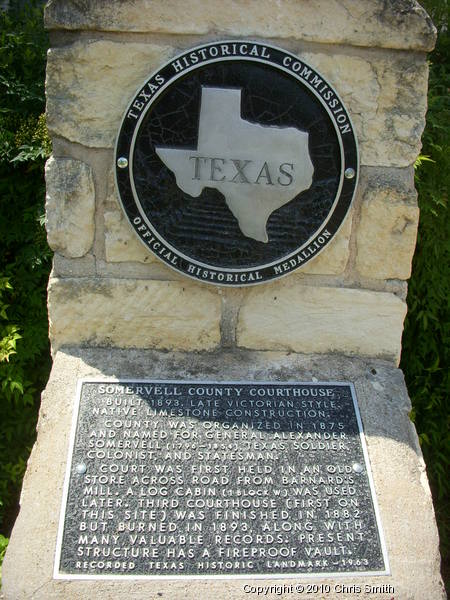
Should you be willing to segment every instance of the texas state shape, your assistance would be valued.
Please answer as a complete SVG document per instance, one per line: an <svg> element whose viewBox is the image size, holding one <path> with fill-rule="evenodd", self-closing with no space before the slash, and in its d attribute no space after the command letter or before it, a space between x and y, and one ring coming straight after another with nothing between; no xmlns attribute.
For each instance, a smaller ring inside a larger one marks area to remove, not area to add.
<svg viewBox="0 0 450 600"><path fill-rule="evenodd" d="M267 126L249 122L241 118L241 89L202 87L197 150L181 149L156 146L156 153L168 168L174 173L178 187L191 196L198 197L206 187L216 189L223 194L227 205L237 220L242 233L246 236L261 242L269 242L266 227L269 216L276 210L310 187L314 170L308 150L308 133L292 127Z"/></svg>

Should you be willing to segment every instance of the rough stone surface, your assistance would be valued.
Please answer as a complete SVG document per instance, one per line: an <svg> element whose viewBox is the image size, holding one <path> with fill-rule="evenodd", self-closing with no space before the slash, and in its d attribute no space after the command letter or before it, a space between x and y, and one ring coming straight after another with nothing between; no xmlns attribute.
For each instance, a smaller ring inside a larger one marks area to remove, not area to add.
<svg viewBox="0 0 450 600"><path fill-rule="evenodd" d="M53 257L53 276L77 277L96 276L96 258L91 254L87 254L80 258L79 259L67 258L56 252Z"/></svg>
<svg viewBox="0 0 450 600"><path fill-rule="evenodd" d="M333 591L335 583L351 585L394 586L396 600L423 600L424 596L434 600L444 600L445 596L439 572L438 538L431 498L417 436L407 414L411 408L401 372L385 361L343 357L338 355L312 356L267 352L236 351L227 353L167 353L131 350L91 349L74 349L57 352L49 383L43 397L38 428L38 438L30 459L21 497L21 507L3 566L3 591L5 600L83 600L87 598L107 600L146 600L159 597L181 600L213 597L222 600L243 600L251 596L244 591L244 585L278 586L299 583L329 583ZM181 580L131 581L53 580L52 574L65 468L77 378L94 377L210 380L313 381L352 381L355 385L367 443L369 456L391 568L391 576L309 580L305 577L280 580ZM274 589L263 597L273 600L281 597ZM348 593L345 600L360 600L361 594ZM342 600L342 593L330 593L326 598ZM392 596L374 593L373 598L379 599Z"/></svg>
<svg viewBox="0 0 450 600"><path fill-rule="evenodd" d="M254 349L283 350L306 353L317 353L336 352L369 356L380 356L398 361L400 356L402 327L406 311L406 304L393 294L344 288L304 286L296 280L286 279L277 284L253 289L245 296L239 314L237 326L237 344L242 347Z"/></svg>
<svg viewBox="0 0 450 600"><path fill-rule="evenodd" d="M280 38L294 38L325 43L353 44L359 46L378 46L392 48L431 50L435 40L435 28L422 7L413 0L362 0L358 2L350 0L317 0L313 3L307 0L279 0L274 7L272 0L260 0L256 3L249 3L244 0L232 0L228 3L191 0L188 11L182 0L168 0L163 3L153 0L140 0L130 3L116 1L66 0L50 0L47 6L45 18L46 26L51 29L90 29L108 31L121 31L167 33L206 34L210 33L235 36L256 36ZM332 19L324 18L333 15Z"/></svg>
<svg viewBox="0 0 450 600"><path fill-rule="evenodd" d="M173 54L173 50L167 47L154 44L134 43L118 43L107 41L87 41L50 49L48 54L46 87L47 91L47 124L51 133L91 147L112 147L116 138L123 114L135 91L156 68Z"/></svg>
<svg viewBox="0 0 450 600"><path fill-rule="evenodd" d="M148 263L155 262L157 259L144 245L138 238L126 217L123 210L119 205L117 192L114 180L114 172L110 170L108 178L107 203L108 208L104 211L105 257L107 261L112 262L127 262L125 261Z"/></svg>
<svg viewBox="0 0 450 600"><path fill-rule="evenodd" d="M47 74L48 124L52 133L91 147L113 147L125 108L138 87L152 72L177 52L167 46L105 41L90 41L86 43L78 42L66 47L54 48L49 51ZM406 166L413 164L420 149L420 138L425 124L427 72L425 56L413 54L388 59L379 57L365 58L343 53L337 55L318 52L298 53L301 58L319 70L334 87L344 101L355 124L361 153L361 164L366 165Z"/></svg>
<svg viewBox="0 0 450 600"><path fill-rule="evenodd" d="M175 280L186 284L186 277L166 265L161 261L156 258L151 262L147 263L135 262L107 262L101 259L96 259L96 272L97 276L107 278L117 278L153 280L170 281Z"/></svg>
<svg viewBox="0 0 450 600"><path fill-rule="evenodd" d="M366 194L361 209L361 218L357 233L356 269L361 276L378 279L408 279L411 274L411 265L416 241L419 212L414 196L399 193L394 189L369 189Z"/></svg>
<svg viewBox="0 0 450 600"><path fill-rule="evenodd" d="M106 260L110 262L120 262L133 261L145 263L155 262L157 259L139 240L127 220L120 208L108 210L104 212L105 233L105 252Z"/></svg>
<svg viewBox="0 0 450 600"><path fill-rule="evenodd" d="M388 59L375 57L367 58L351 55L341 54L337 56L332 53L299 53L301 58L316 68L337 91L347 108L356 128L360 152L361 165L375 166L379 165L397 167L407 166L414 163L421 147L421 137L425 122L428 68L424 56L408 55Z"/></svg>
<svg viewBox="0 0 450 600"><path fill-rule="evenodd" d="M45 173L47 189L46 202L46 224L48 243L53 250L68 258L75 258L84 256L92 246L95 230L94 220L95 204L95 192L92 171L88 165L80 161L67 158L56 158L52 157L46 162Z"/></svg>
<svg viewBox="0 0 450 600"><path fill-rule="evenodd" d="M49 306L50 336L54 352L63 344L78 344L125 347L146 347L191 350L212 349L220 343L220 332L221 300L216 290L188 282L127 280L123 279L68 278L64 279L51 279L49 283Z"/></svg>
<svg viewBox="0 0 450 600"><path fill-rule="evenodd" d="M340 229L332 240L318 256L313 259L295 273L302 274L325 275L340 274L344 272L349 258L350 250L349 246L352 227L353 211L350 211Z"/></svg>

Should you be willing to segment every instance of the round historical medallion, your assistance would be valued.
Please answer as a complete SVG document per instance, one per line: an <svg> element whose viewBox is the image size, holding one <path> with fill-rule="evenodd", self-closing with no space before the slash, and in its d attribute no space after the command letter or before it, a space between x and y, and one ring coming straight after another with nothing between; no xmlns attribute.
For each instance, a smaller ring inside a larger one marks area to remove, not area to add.
<svg viewBox="0 0 450 600"><path fill-rule="evenodd" d="M144 244L165 263L190 277L218 285L249 285L277 278L305 264L327 245L341 225L354 195L358 174L358 156L354 129L348 114L335 91L316 71L292 54L263 43L236 41L223 41L194 48L173 59L150 77L136 95L126 111L116 145L116 178L122 204L129 221Z"/></svg>

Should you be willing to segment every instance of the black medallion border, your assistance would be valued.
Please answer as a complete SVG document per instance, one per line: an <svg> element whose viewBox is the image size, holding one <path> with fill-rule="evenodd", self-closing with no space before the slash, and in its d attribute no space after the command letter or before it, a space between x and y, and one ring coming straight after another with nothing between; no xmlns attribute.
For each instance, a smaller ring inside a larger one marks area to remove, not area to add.
<svg viewBox="0 0 450 600"><path fill-rule="evenodd" d="M359 177L359 155L355 129L350 116L336 91L319 72L294 54L273 45L251 40L220 40L191 48L172 58L150 76L138 89L125 111L116 142L115 153L115 175L119 201L130 225L146 248L171 268L195 280L215 285L235 287L259 284L282 277L302 266L322 251L338 232L349 210L355 194ZM204 66L225 61L239 60L266 64L289 75L311 92L325 109L335 129L341 152L341 176L338 190L331 209L326 219L315 233L300 247L270 263L244 268L219 268L189 257L175 248L157 232L142 209L134 185L132 173L134 143L143 119L153 103L174 81L188 73ZM335 115L344 116L342 133ZM300 75L304 73L315 82L320 81L316 87ZM221 54L225 49L236 52L232 56ZM118 161L126 158L126 166L121 168ZM352 172L350 176L344 175L348 168ZM176 73L174 64L181 69ZM249 55L249 46L253 55ZM218 52L211 56L213 50ZM210 56L204 58L209 51Z"/></svg>

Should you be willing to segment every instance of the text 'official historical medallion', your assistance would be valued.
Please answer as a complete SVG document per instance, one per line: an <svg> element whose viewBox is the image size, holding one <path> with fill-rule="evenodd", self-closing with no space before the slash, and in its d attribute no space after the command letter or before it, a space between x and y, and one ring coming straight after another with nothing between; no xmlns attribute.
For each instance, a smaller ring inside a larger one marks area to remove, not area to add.
<svg viewBox="0 0 450 600"><path fill-rule="evenodd" d="M173 59L150 77L138 92L125 113L116 146L116 180L123 209L142 242L165 263L190 277L218 285L251 285L279 277L303 265L318 254L332 239L346 215L355 191L358 172L358 155L353 125L338 95L322 76L294 55L268 45L254 42L224 41L197 47Z"/></svg>

